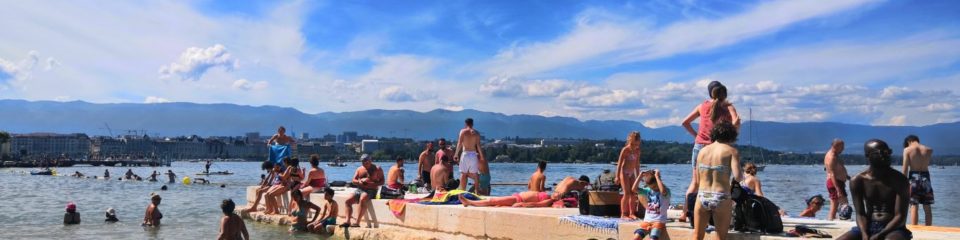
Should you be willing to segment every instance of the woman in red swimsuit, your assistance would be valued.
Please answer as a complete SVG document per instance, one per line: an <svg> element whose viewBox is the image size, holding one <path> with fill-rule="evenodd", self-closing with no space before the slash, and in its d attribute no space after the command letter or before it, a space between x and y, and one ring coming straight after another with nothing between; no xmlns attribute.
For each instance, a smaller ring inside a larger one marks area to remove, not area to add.
<svg viewBox="0 0 960 240"><path fill-rule="evenodd" d="M326 185L326 181L325 174L323 169L319 167L319 155L313 154L310 159L311 168L307 174L307 176L304 180L301 186L305 186L300 189L305 199L309 200L310 193L317 191L322 191Z"/></svg>

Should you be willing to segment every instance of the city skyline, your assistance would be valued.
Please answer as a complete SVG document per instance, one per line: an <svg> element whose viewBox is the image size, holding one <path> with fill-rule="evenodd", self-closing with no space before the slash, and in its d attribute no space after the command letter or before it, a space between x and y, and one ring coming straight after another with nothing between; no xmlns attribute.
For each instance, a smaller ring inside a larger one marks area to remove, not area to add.
<svg viewBox="0 0 960 240"><path fill-rule="evenodd" d="M500 113L574 117L583 120L634 120L651 127L675 126L697 104L706 98L705 82L714 79L729 86L732 100L744 114L752 106L755 120L787 122L835 122L856 124L917 126L960 121L960 27L960 17L954 13L960 3L949 1L894 1L846 0L838 1L775 1L723 2L689 1L543 2L369 3L296 1L238 3L225 1L167 2L67 2L10 2L0 12L4 28L17 30L0 33L0 98L105 103L154 103L171 102L226 103L291 107L307 113L356 111L370 109L452 110L473 109Z"/></svg>

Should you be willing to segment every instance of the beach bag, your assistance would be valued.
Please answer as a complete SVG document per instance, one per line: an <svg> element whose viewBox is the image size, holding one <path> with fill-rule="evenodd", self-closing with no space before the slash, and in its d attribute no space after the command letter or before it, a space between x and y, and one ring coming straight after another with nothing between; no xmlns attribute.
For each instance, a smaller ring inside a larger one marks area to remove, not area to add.
<svg viewBox="0 0 960 240"><path fill-rule="evenodd" d="M620 200L621 196L619 192L592 191L588 191L588 211L589 215L599 216L616 217L620 216Z"/></svg>
<svg viewBox="0 0 960 240"><path fill-rule="evenodd" d="M779 234L783 232L783 224L779 212L780 208L771 201L763 197L748 195L741 202L737 202L734 211L734 230L745 232L758 232L770 234Z"/></svg>
<svg viewBox="0 0 960 240"><path fill-rule="evenodd" d="M344 181L333 181L329 183L330 187L344 187L348 185L348 183Z"/></svg>
<svg viewBox="0 0 960 240"><path fill-rule="evenodd" d="M404 197L404 191L401 189L392 189L385 186L381 186L379 193L379 199L403 199Z"/></svg>
<svg viewBox="0 0 960 240"><path fill-rule="evenodd" d="M579 204L578 208L581 215L590 215L590 212L589 195L587 192L583 192L578 194L578 198Z"/></svg>

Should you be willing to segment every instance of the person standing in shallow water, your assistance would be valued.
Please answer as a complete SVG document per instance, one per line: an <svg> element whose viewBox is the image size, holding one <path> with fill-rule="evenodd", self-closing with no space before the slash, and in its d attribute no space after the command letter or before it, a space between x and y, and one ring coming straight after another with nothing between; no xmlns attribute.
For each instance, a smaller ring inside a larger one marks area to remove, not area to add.
<svg viewBox="0 0 960 240"><path fill-rule="evenodd" d="M80 213L77 212L77 208L75 203L71 202L66 205L64 217L63 222L65 225L80 224L81 222Z"/></svg>
<svg viewBox="0 0 960 240"><path fill-rule="evenodd" d="M234 213L235 203L230 199L226 199L222 201L221 208L222 212L224 215L221 219L219 233L217 239L220 240L250 240L248 231L242 218L238 215Z"/></svg>
<svg viewBox="0 0 960 240"><path fill-rule="evenodd" d="M621 199L621 218L626 219L637 219L635 212L639 198L636 194L633 188L633 184L639 175L640 171L641 140L639 132L634 131L629 134L626 140L626 146L622 149L618 160L615 181L620 184L624 193Z"/></svg>
<svg viewBox="0 0 960 240"><path fill-rule="evenodd" d="M892 151L884 141L876 139L870 139L864 145L864 152L869 162L868 168L853 178L850 184L852 197L856 215L856 226L836 239L849 240L885 239L889 240L912 239L912 232L905 227L906 221L910 187L907 177L890 166Z"/></svg>
<svg viewBox="0 0 960 240"><path fill-rule="evenodd" d="M142 225L145 226L157 227L160 226L161 220L163 216L158 207L162 200L159 194L153 193L151 195L151 204L147 208L145 212L144 219Z"/></svg>
<svg viewBox="0 0 960 240"><path fill-rule="evenodd" d="M911 224L917 226L919 219L918 205L922 205L925 215L925 225L931 226L933 218L930 205L934 204L934 197L932 185L930 178L929 167L933 149L921 144L919 138L914 135L910 135L904 139L904 146L902 168L902 173L907 174L910 182L910 202Z"/></svg>
<svg viewBox="0 0 960 240"><path fill-rule="evenodd" d="M840 157L844 149L844 142L839 139L834 139L830 150L825 154L824 165L827 177L826 180L826 187L831 201L828 216L828 220L833 220L836 218L838 209L841 204L847 204L846 182L849 177L843 161Z"/></svg>
<svg viewBox="0 0 960 240"><path fill-rule="evenodd" d="M730 122L738 129L740 125L740 118L733 104L727 101L727 90L725 86L717 81L711 81L707 87L710 98L694 108L690 114L686 117L682 123L685 130L695 138L691 156L691 181L686 193L688 198L695 194L696 189L698 188L697 183L692 176L696 175L696 167L698 154L703 147L713 142L710 136L710 131L716 123L723 122ZM686 221L686 215L689 210L684 203L684 211L681 213L680 222ZM697 130L692 129L692 122L699 119L699 126Z"/></svg>

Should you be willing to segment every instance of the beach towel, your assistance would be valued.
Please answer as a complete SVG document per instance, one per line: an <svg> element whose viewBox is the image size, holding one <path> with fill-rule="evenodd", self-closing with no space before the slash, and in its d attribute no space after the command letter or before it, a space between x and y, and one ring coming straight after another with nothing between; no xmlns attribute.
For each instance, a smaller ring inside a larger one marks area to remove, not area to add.
<svg viewBox="0 0 960 240"><path fill-rule="evenodd" d="M288 145L283 145L275 144L270 146L269 155L269 160L272 162L276 164L281 164L282 166L282 162L283 158L291 156L291 147Z"/></svg>
<svg viewBox="0 0 960 240"><path fill-rule="evenodd" d="M387 203L388 207L395 217L399 218L403 216L406 204L409 203L415 203L420 202L425 200L423 199L415 198L417 199L399 199L389 200Z"/></svg>
<svg viewBox="0 0 960 240"><path fill-rule="evenodd" d="M433 198L428 201L423 201L419 202L420 204L433 205L455 205L462 204L459 199L458 195L464 195L466 199L473 200L481 200L482 198L477 195L473 193L461 190L452 190L445 193L441 193L435 194Z"/></svg>
<svg viewBox="0 0 960 240"><path fill-rule="evenodd" d="M612 218L587 215L573 215L564 217L559 220L561 224L571 225L585 231L590 231L602 234L609 235L618 234L618 230L620 222L634 222L639 220L623 220L619 218Z"/></svg>

